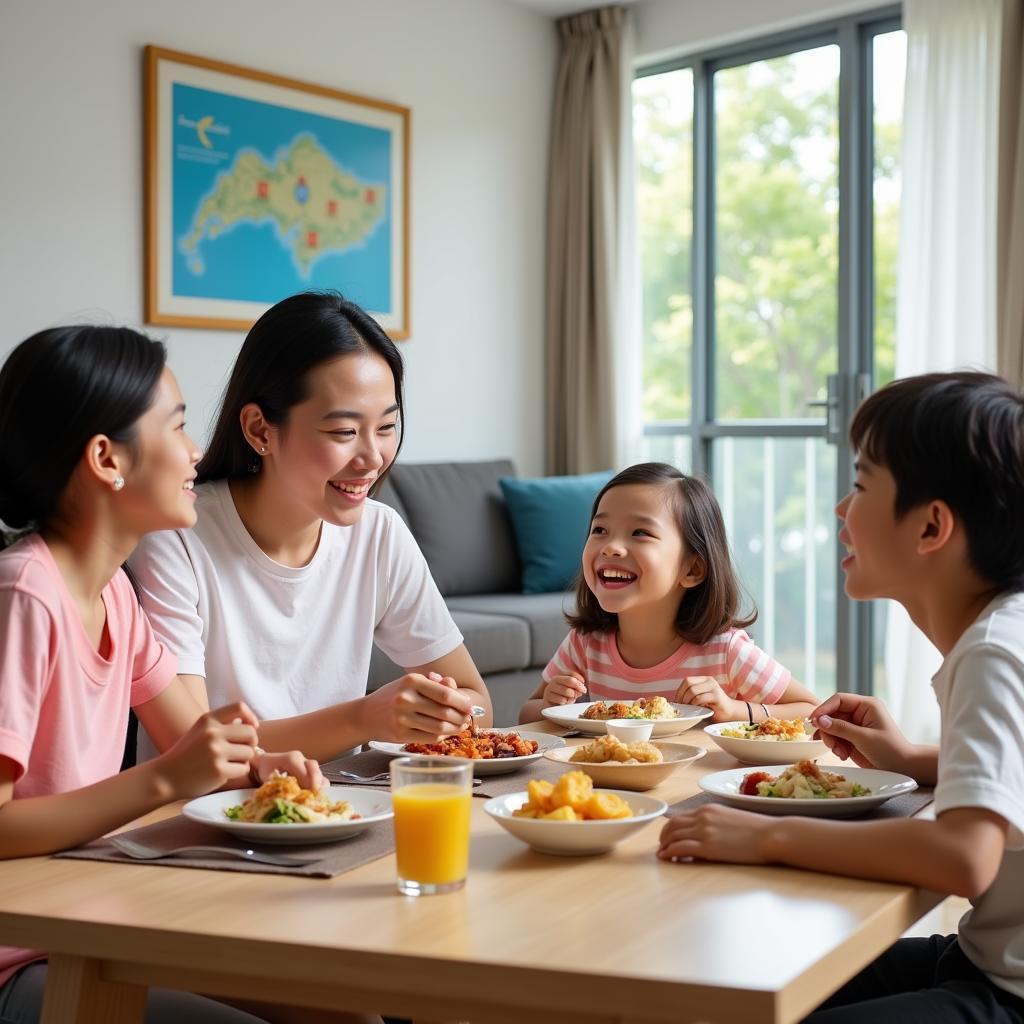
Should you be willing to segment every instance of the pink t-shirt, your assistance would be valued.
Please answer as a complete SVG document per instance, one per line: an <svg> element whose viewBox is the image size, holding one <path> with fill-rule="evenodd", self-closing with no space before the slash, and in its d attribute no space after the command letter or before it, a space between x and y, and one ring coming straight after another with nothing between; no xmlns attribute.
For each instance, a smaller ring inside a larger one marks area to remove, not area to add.
<svg viewBox="0 0 1024 1024"><path fill-rule="evenodd" d="M783 695L790 680L790 672L758 647L743 630L731 628L700 645L684 641L676 651L660 663L648 668L634 668L621 658L615 635L611 633L580 633L574 629L569 633L543 672L543 681L548 682L556 675L574 673L585 679L590 700L633 700L639 697L661 696L673 701L683 679L705 675L714 678L728 695L735 699L767 704L776 703Z"/></svg>
<svg viewBox="0 0 1024 1024"><path fill-rule="evenodd" d="M105 658L92 646L78 611L46 543L34 533L0 553L0 754L16 764L14 799L66 792L90 785L119 772L124 745L129 707L145 703L163 691L176 675L174 657L155 638L127 577L120 570L101 593L107 614ZM32 951L0 946L0 986L20 966L42 955Z"/></svg>

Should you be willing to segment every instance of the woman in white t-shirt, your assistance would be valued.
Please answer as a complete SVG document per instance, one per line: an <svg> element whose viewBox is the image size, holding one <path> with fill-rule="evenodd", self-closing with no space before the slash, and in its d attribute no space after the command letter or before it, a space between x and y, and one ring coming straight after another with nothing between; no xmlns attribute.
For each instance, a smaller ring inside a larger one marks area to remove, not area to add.
<svg viewBox="0 0 1024 1024"><path fill-rule="evenodd" d="M391 508L370 498L399 451L403 418L403 362L395 345L371 316L334 293L302 293L275 304L250 330L234 366L207 453L198 466L197 523L193 528L148 535L130 561L156 634L178 658L179 672L202 703L246 700L261 720L261 741L270 747L301 746L307 755L326 760L371 738L407 743L452 734L467 726L472 704L491 708L486 688L404 522ZM365 682L374 643L408 673L367 695Z"/></svg>

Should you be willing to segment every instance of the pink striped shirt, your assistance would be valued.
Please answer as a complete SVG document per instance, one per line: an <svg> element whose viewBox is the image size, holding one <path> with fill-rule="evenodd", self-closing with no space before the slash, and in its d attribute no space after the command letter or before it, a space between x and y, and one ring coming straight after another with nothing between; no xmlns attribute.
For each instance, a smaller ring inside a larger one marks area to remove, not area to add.
<svg viewBox="0 0 1024 1024"><path fill-rule="evenodd" d="M648 668L634 668L621 658L615 635L611 633L580 634L576 629L570 632L544 670L543 679L547 683L556 675L575 673L585 680L590 700L633 700L639 697L661 696L673 701L682 681L690 677L707 676L714 678L730 698L766 704L777 703L784 693L791 678L790 672L758 647L744 630L731 628L700 645L684 641L676 651L660 663Z"/></svg>

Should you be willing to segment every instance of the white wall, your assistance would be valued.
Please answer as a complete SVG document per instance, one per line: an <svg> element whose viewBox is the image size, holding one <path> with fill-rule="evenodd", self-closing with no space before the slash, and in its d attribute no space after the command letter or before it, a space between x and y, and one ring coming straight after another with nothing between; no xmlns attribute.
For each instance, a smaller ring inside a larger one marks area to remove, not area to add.
<svg viewBox="0 0 1024 1024"><path fill-rule="evenodd" d="M0 0L0 361L19 340L40 328L83 318L138 325L142 318L142 46L156 44L411 106L412 337L400 344L408 366L408 432L403 457L409 461L511 455L526 474L542 471L542 287L547 149L557 39L550 19L492 0L311 0L290 6L267 0ZM170 359L190 406L190 425L198 438L205 437L218 397L243 336L233 332L151 328L169 341Z"/></svg>
<svg viewBox="0 0 1024 1024"><path fill-rule="evenodd" d="M636 51L638 63L649 63L740 40L755 39L762 35L824 20L840 15L883 7L886 0L740 0L641 0L633 6L636 30Z"/></svg>

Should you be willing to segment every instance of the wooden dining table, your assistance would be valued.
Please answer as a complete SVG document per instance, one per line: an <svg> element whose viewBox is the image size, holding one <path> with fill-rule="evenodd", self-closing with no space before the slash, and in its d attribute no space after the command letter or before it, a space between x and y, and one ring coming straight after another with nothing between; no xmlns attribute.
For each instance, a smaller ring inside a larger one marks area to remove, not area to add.
<svg viewBox="0 0 1024 1024"><path fill-rule="evenodd" d="M604 856L560 857L533 852L492 821L477 798L473 809L470 872L464 890L444 895L405 898L396 891L393 855L327 880L271 875L34 857L0 862L0 944L45 950L50 962L43 1024L138 1024L148 985L229 997L477 1024L636 1024L668 1021L785 1024L799 1020L943 898L906 885L866 881L781 867L662 862L654 857L661 820L652 822ZM738 766L698 728L671 740L707 747L708 756L676 771L650 794L672 803L696 794L702 774ZM177 805L142 819L141 824L177 811ZM548 722L531 729L558 732Z"/></svg>

